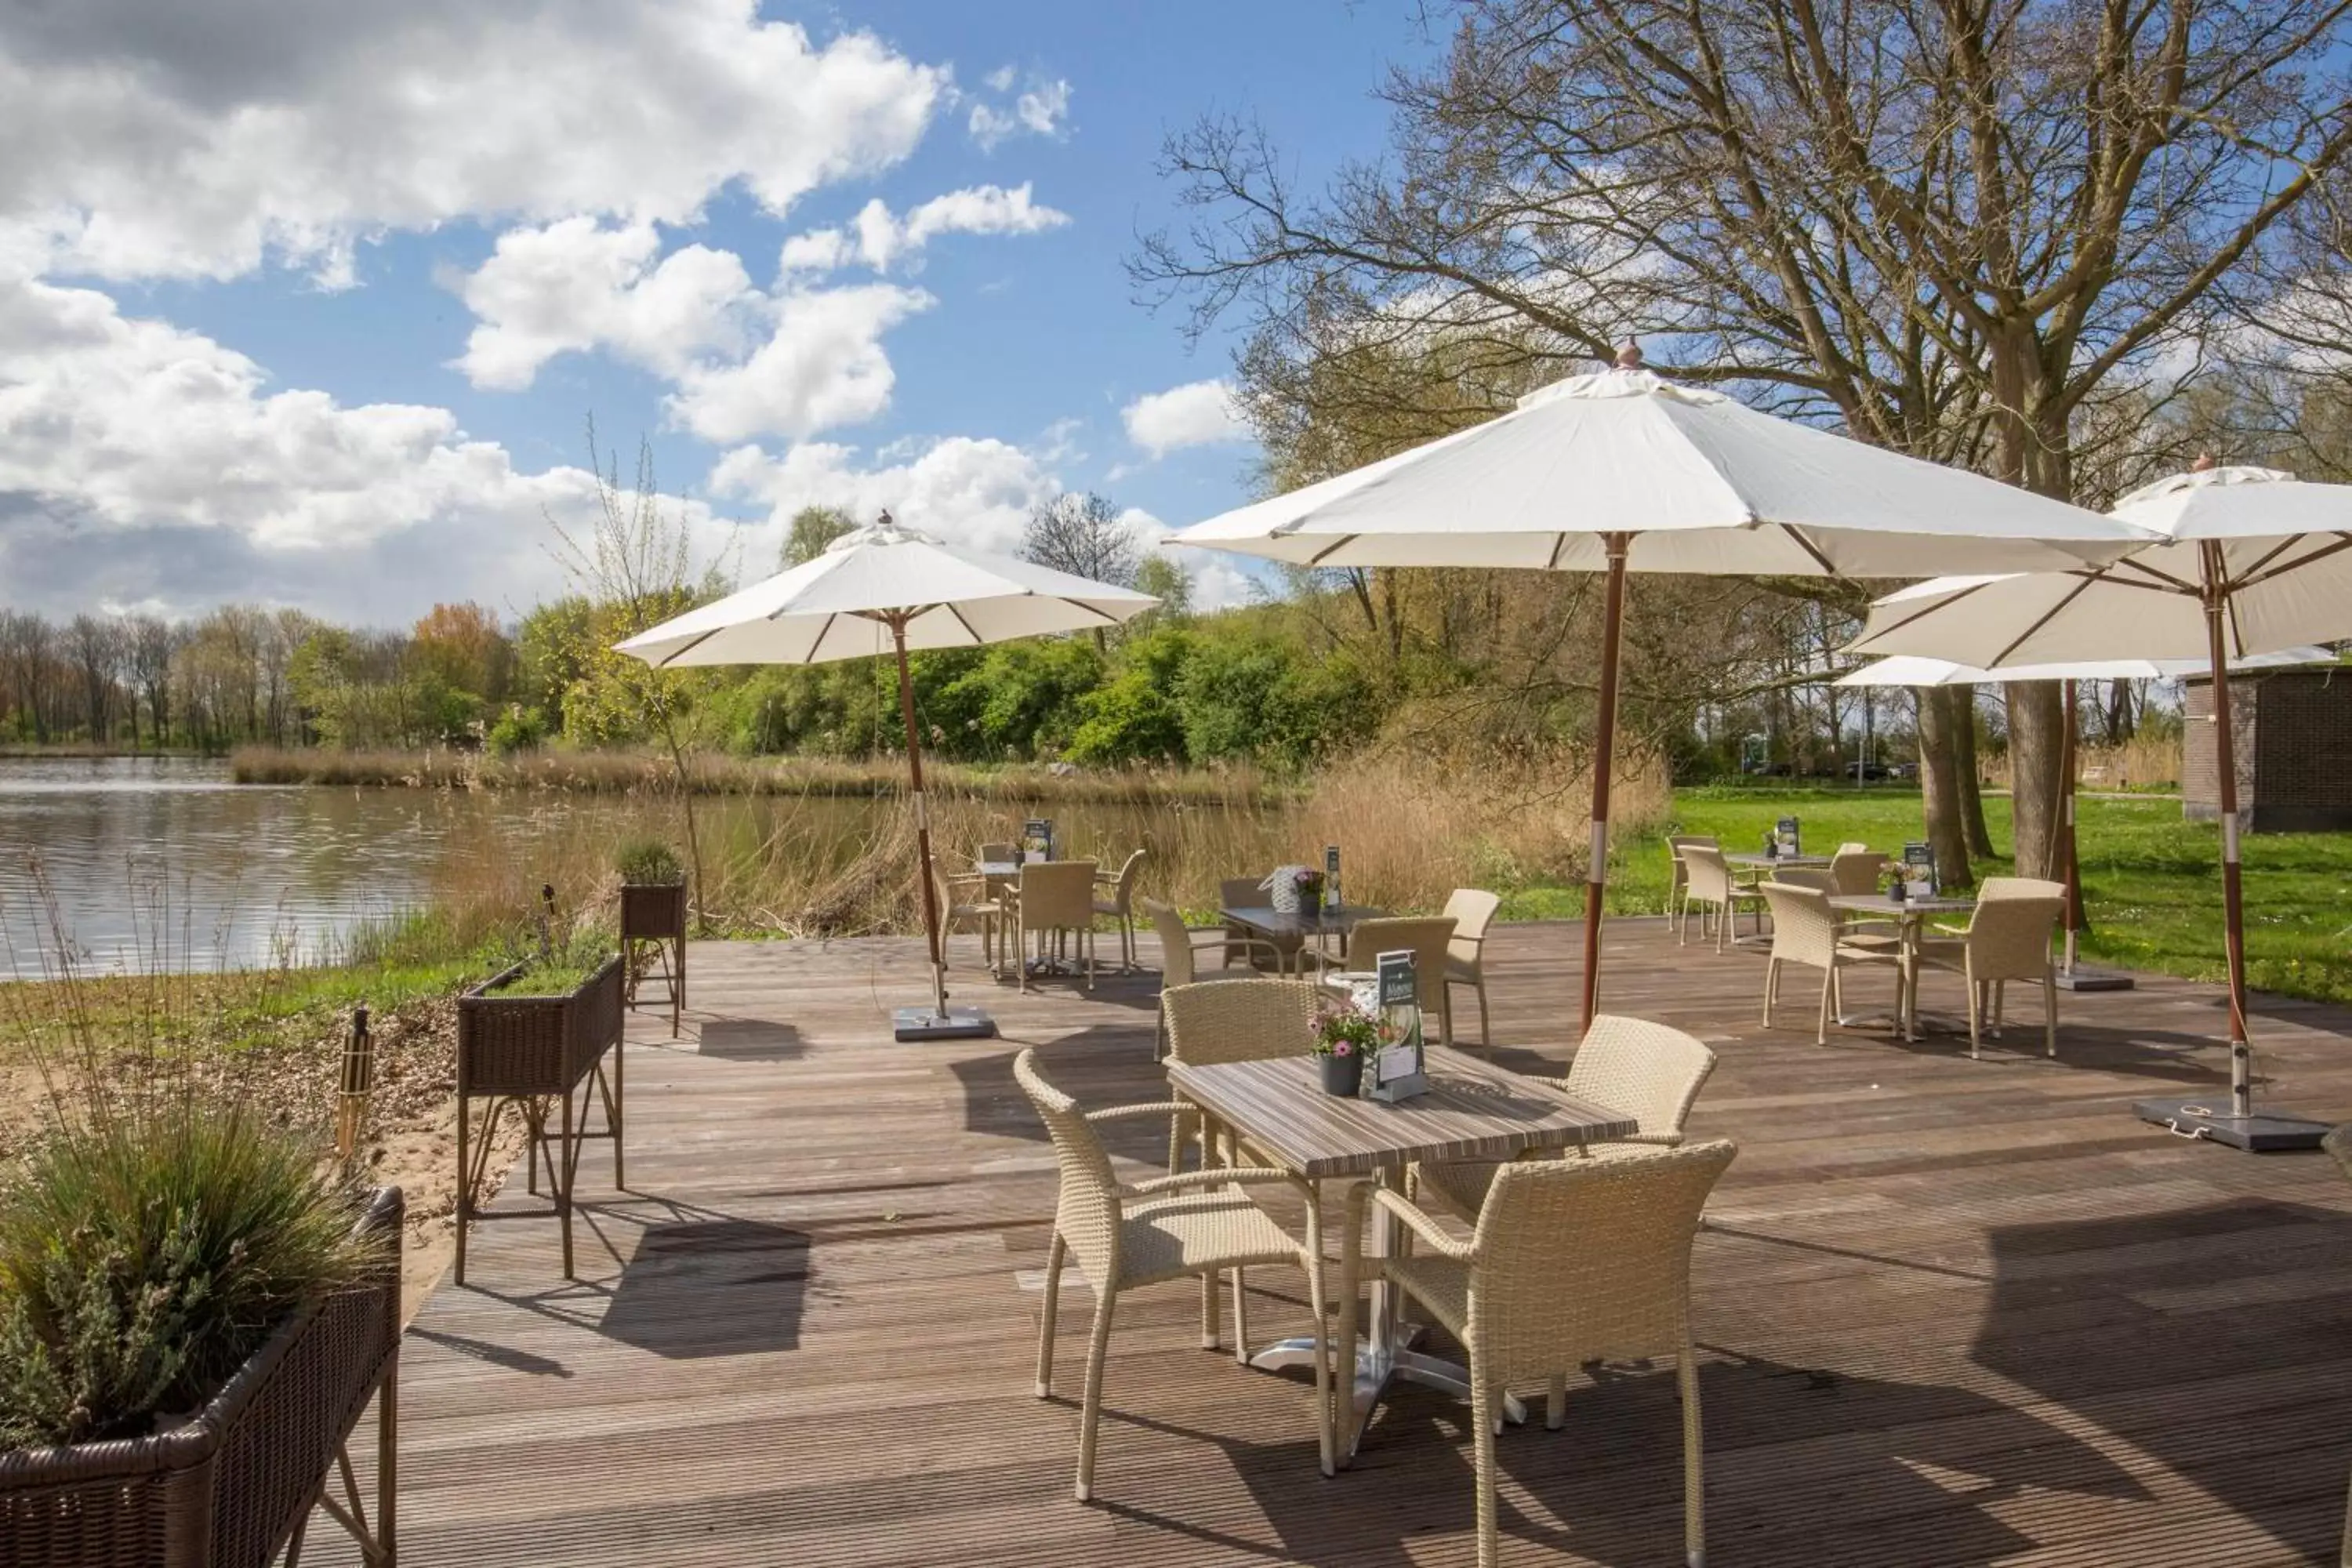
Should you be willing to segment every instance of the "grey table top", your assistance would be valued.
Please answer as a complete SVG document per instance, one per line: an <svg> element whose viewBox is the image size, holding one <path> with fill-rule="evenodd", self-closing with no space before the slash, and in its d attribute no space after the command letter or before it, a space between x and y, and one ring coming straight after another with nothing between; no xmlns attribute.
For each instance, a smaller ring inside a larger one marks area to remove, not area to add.
<svg viewBox="0 0 2352 1568"><path fill-rule="evenodd" d="M1293 912L1277 910L1269 906L1221 908L1218 912L1221 920L1276 937L1301 937L1329 933L1345 934L1361 921L1384 918L1386 911L1373 907L1343 905L1337 909Z"/></svg>
<svg viewBox="0 0 2352 1568"><path fill-rule="evenodd" d="M1528 1148L1558 1148L1622 1138L1639 1130L1635 1119L1588 1100L1570 1097L1550 1082L1517 1074L1461 1052L1433 1045L1424 1048L1424 1071L1433 1087L1425 1094L1397 1103L1333 1096L1322 1090L1318 1058L1309 1056L1194 1066L1171 1061L1168 1073L1175 1091L1234 1128L1291 1171L1311 1178L1365 1174L1415 1160L1504 1160Z"/></svg>
<svg viewBox="0 0 2352 1568"><path fill-rule="evenodd" d="M1768 856L1760 852L1732 852L1723 856L1727 864L1747 867L1823 868L1832 864L1832 857L1817 855L1791 855Z"/></svg>
<svg viewBox="0 0 2352 1568"><path fill-rule="evenodd" d="M1828 900L1834 910L1891 917L1921 916L1972 910L1976 905L1973 899L1945 896L1896 900L1883 893L1832 895Z"/></svg>

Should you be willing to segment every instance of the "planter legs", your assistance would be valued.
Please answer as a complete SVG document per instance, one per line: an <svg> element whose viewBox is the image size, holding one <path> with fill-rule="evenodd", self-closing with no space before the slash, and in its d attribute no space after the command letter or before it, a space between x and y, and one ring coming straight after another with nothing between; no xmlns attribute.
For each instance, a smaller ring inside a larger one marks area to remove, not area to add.
<svg viewBox="0 0 2352 1568"><path fill-rule="evenodd" d="M591 1139L610 1139L614 1146L615 1187L624 1185L624 1069L618 1044L614 1045L610 1075L601 1060L574 1089L556 1096L482 1096L460 1100L457 1135L458 1183L454 1281L464 1285L469 1227L476 1222L553 1216L560 1224L563 1277L575 1279L572 1229L573 1196L582 1146ZM524 1121L526 1139L524 1156L527 1192L536 1196L544 1173L548 1207L491 1213L481 1209L481 1195L490 1178L489 1165L498 1128L510 1105ZM591 1128L591 1111L601 1106L603 1127Z"/></svg>

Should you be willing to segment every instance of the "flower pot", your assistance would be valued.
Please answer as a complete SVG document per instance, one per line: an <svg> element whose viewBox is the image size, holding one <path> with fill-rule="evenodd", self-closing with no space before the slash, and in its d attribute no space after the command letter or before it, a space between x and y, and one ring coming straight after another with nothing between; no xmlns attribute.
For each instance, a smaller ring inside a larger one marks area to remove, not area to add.
<svg viewBox="0 0 2352 1568"><path fill-rule="evenodd" d="M172 1568L266 1568L305 1519L378 1388L388 1390L378 1405L381 1489L368 1509L382 1562L390 1563L396 1403L388 1392L395 1381L401 1329L398 1250L404 1208L398 1188L380 1190L360 1225L364 1232L388 1235L387 1264L379 1276L289 1318L192 1421L152 1436L0 1454L0 1559L17 1568L115 1563L163 1564Z"/></svg>
<svg viewBox="0 0 2352 1568"><path fill-rule="evenodd" d="M1351 1052L1344 1056L1333 1054L1319 1056L1324 1091L1332 1096L1352 1098L1360 1095L1365 1058L1361 1054Z"/></svg>

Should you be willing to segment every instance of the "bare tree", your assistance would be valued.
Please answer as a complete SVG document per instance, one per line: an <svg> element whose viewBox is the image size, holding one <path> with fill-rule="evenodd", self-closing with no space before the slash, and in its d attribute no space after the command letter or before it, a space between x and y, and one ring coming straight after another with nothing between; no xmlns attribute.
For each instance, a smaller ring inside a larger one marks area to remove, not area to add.
<svg viewBox="0 0 2352 1568"><path fill-rule="evenodd" d="M159 747L169 743L171 732L171 675L173 659L182 640L179 630L159 616L142 614L132 620L130 640L133 685L147 704L152 731Z"/></svg>
<svg viewBox="0 0 2352 1568"><path fill-rule="evenodd" d="M1021 554L1033 563L1087 579L1124 586L1132 585L1142 557L1140 540L1109 500L1097 493L1062 493L1033 509L1024 530Z"/></svg>
<svg viewBox="0 0 2352 1568"><path fill-rule="evenodd" d="M1246 123L1213 119L1170 142L1164 163L1202 216L1185 234L1149 240L1135 268L1145 291L1187 290L1202 324L1235 305L1251 311L1256 335L1242 368L1322 359L1374 344L1450 343L1496 390L1606 352L1627 333L1654 334L1680 376L1732 384L1755 399L1915 454L1978 467L2047 495L2073 497L2076 431L2105 399L2142 386L2278 227L2352 146L2345 79L2347 0L2170 0L2083 6L2062 0L1874 0L1832 8L1807 0L1456 0L1452 47L1437 67L1392 77L1393 158L1346 169L1324 194L1300 195L1267 139ZM2031 872L2052 867L2056 689L2013 687L2019 865Z"/></svg>
<svg viewBox="0 0 2352 1568"><path fill-rule="evenodd" d="M117 650L118 625L111 619L86 613L75 616L67 629L67 644L70 658L80 679L89 741L93 746L104 746L110 738Z"/></svg>

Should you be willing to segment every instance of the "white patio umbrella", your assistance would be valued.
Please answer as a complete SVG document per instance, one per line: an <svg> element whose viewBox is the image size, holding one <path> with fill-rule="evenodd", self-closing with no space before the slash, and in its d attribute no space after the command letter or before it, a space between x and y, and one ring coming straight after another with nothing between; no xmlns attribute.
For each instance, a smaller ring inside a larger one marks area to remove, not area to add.
<svg viewBox="0 0 2352 1568"><path fill-rule="evenodd" d="M2077 748L2076 687L2077 680L2179 679L2207 671L2206 659L2104 659L2008 668L1998 671L1917 655L1893 655L1874 661L1830 682L1839 688L1911 688L2055 680L2063 683L2063 738L2062 749L2063 843L2067 904L2062 983L2075 990L2130 989L2130 976L2079 970L2075 963L2076 933L2081 929L2082 890L2075 835L2076 754ZM2331 660L2334 656L2324 647L2307 646L2230 660L2232 670L2281 668Z"/></svg>
<svg viewBox="0 0 2352 1568"><path fill-rule="evenodd" d="M2106 564L2018 575L1960 577L1920 584L1878 602L1853 651L1953 658L1990 668L2128 654L2163 659L2202 658L2211 682L2218 765L2231 1066L2231 1108L2225 1116L2184 1102L2148 1101L2136 1108L2147 1119L2247 1149L2309 1147L2326 1129L2324 1124L2253 1112L2246 996L2236 773L2228 676L2231 658L2352 635L2352 487L2298 481L2284 471L2200 462L2195 469L2148 484L2123 499L2112 515L2155 530L2160 542Z"/></svg>
<svg viewBox="0 0 2352 1568"><path fill-rule="evenodd" d="M615 646L656 668L736 664L811 664L894 652L918 837L921 888L934 993L932 1006L898 1009L897 1037L905 1039L992 1034L994 1025L975 1009L949 1009L920 749L908 658L908 649L960 647L1118 625L1158 603L1153 596L1005 557L961 549L895 522L886 510L876 523L850 531L810 562L667 621Z"/></svg>
<svg viewBox="0 0 2352 1568"><path fill-rule="evenodd" d="M1625 572L1906 577L1939 571L2031 571L2111 559L2148 538L2134 527L1979 476L1932 464L1754 411L1718 393L1675 384L1639 368L1639 351L1629 346L1613 370L1570 378L1524 396L1513 410L1487 422L1363 468L1202 521L1174 539L1308 567L1488 566L1607 572L1585 926L1583 1015L1594 1013Z"/></svg>

